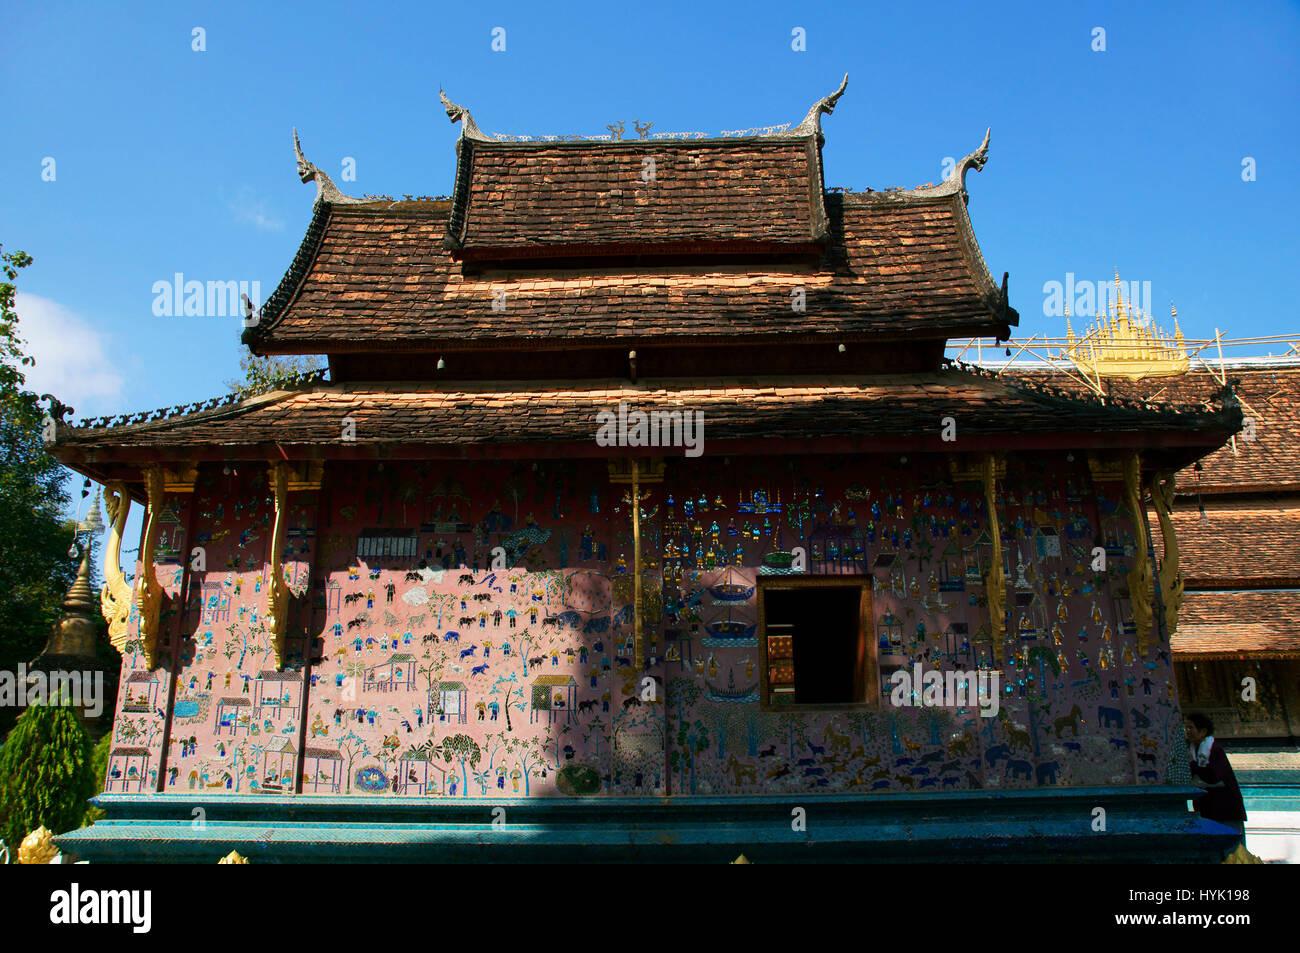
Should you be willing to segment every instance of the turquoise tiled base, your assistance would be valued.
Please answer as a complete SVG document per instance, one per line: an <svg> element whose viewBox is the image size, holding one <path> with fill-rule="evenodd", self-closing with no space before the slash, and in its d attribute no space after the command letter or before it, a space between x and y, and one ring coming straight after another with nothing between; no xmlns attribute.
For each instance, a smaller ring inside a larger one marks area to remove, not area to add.
<svg viewBox="0 0 1300 953"><path fill-rule="evenodd" d="M109 815L92 826L55 838L61 850L92 862L214 862L232 850L261 863L328 862L729 862L743 852L751 862L1218 862L1238 843L1239 834L1187 812L1187 801L1199 792L1194 788L1099 787L998 792L943 792L865 796L633 799L440 800L432 803L389 798L249 797L184 798L173 795L102 795L94 802ZM1106 831L1092 830L1097 806L1106 810ZM795 808L803 808L806 830L794 831Z"/></svg>

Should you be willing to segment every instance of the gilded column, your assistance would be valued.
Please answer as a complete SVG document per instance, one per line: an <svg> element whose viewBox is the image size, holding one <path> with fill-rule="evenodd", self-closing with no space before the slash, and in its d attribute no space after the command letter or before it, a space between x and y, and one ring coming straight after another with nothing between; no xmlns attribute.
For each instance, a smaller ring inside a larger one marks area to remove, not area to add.
<svg viewBox="0 0 1300 953"><path fill-rule="evenodd" d="M1153 614L1151 602L1153 582L1148 542L1143 513L1140 454L1134 450L1124 460L1124 481L1126 505L1132 517L1135 542L1133 565L1128 575L1130 599L1137 632L1137 642L1139 655L1144 658L1149 654Z"/></svg>

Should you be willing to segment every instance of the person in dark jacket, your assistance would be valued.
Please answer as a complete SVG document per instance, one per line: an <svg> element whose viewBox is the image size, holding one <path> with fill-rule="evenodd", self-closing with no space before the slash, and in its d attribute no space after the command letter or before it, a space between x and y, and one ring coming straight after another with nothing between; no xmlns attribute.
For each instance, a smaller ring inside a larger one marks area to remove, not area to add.
<svg viewBox="0 0 1300 953"><path fill-rule="evenodd" d="M1197 713L1187 716L1185 729L1191 757L1189 765L1195 784L1207 793L1195 801L1197 810L1204 818L1218 822L1244 833L1244 825L1247 817L1237 780L1223 748L1213 737L1214 726L1210 718L1204 714Z"/></svg>

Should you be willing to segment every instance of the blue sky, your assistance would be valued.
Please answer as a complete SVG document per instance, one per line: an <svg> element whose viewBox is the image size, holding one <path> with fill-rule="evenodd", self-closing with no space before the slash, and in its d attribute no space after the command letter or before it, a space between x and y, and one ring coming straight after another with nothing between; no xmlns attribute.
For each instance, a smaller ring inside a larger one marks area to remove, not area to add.
<svg viewBox="0 0 1300 953"><path fill-rule="evenodd" d="M37 259L20 277L20 317L39 366L33 380L88 415L145 409L215 396L238 374L239 319L154 316L152 284L182 271L187 279L257 281L267 298L293 258L310 217L315 188L296 179L289 129L297 125L308 157L338 179L344 156L356 159L356 182L338 182L349 193L444 194L451 191L456 134L437 101L440 83L489 133L600 134L611 121L653 120L655 132L720 130L793 122L849 72L849 90L824 125L826 185L882 188L940 181L944 157L960 158L993 127L989 164L969 177L971 219L992 273L1010 272L1012 303L1023 314L1019 335L1062 332L1060 320L1043 316L1044 282L1077 278L1151 281L1155 316L1166 323L1171 298L1188 337L1300 333L1289 279L1300 256L1297 224L1300 13L1295 4L922 4L794 4L753 0L745 5L673 4L388 4L12 4L0 37L0 75L8 95L0 163L0 242ZM493 28L505 28L505 52L491 50ZM794 28L806 30L806 52L791 49ZM1244 158L1255 159L1256 180L1242 181ZM205 52L192 50L195 27L205 30ZM1105 52L1093 50L1096 27L1105 29ZM42 179L47 157L54 159L54 181Z"/></svg>

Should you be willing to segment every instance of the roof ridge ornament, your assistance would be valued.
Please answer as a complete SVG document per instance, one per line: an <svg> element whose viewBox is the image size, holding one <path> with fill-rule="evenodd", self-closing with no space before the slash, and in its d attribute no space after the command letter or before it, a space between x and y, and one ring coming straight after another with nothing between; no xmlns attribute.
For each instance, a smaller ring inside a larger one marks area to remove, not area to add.
<svg viewBox="0 0 1300 953"><path fill-rule="evenodd" d="M969 196L965 184L965 178L968 171L972 168L980 172L988 160L988 149L992 127L988 127L982 142L976 150L962 158L943 182L938 185L929 185L894 193L903 196L937 197L960 194L967 205L969 201Z"/></svg>
<svg viewBox="0 0 1300 953"><path fill-rule="evenodd" d="M839 99L843 94L847 86L848 76L846 72L838 89L833 93L817 101L810 109L798 126L792 131L791 135L802 135L821 134L820 117L823 113L828 115L832 114Z"/></svg>
<svg viewBox="0 0 1300 953"><path fill-rule="evenodd" d="M300 179L304 184L314 180L317 186L316 201L334 204L348 204L361 203L365 200L348 196L339 190L327 173L307 160L301 148L300 141L295 127L293 131L294 146L298 172Z"/></svg>
<svg viewBox="0 0 1300 953"><path fill-rule="evenodd" d="M449 120L454 123L461 122L461 137L486 141L491 141L489 137L483 133L476 123L468 109L454 103L446 96L444 91L440 88L439 95Z"/></svg>

